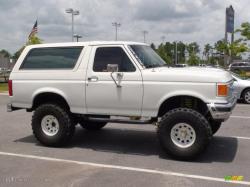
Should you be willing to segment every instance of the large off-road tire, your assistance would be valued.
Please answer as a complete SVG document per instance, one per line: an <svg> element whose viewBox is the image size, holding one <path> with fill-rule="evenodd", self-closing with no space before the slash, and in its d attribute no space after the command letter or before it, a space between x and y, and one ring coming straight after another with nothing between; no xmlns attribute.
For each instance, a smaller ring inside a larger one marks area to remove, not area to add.
<svg viewBox="0 0 250 187"><path fill-rule="evenodd" d="M213 136L218 130L219 130L221 126L221 122L213 121L211 121L210 124Z"/></svg>
<svg viewBox="0 0 250 187"><path fill-rule="evenodd" d="M164 115L159 123L158 130L158 135L161 145L168 155L169 155L176 159L181 160L188 160L193 158L197 156L205 149L209 142L212 136L211 128L206 118L196 111L186 108L177 108L168 112Z"/></svg>
<svg viewBox="0 0 250 187"><path fill-rule="evenodd" d="M58 146L62 146L69 142L70 138L74 135L75 126L73 123L69 112L63 108L55 104L41 104L35 111L32 118L32 129L35 136L39 142L47 146L58 147Z"/></svg>
<svg viewBox="0 0 250 187"><path fill-rule="evenodd" d="M84 121L79 121L79 123L82 127L83 128L87 130L96 131L101 129L108 123L104 122L100 122Z"/></svg>
<svg viewBox="0 0 250 187"><path fill-rule="evenodd" d="M244 101L246 104L250 104L250 88L248 89L247 89L243 92L242 97Z"/></svg>

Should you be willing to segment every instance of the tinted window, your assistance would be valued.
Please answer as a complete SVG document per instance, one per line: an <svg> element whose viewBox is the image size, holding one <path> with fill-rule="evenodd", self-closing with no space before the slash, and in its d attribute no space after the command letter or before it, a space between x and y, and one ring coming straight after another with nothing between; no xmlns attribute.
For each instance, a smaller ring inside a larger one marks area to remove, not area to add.
<svg viewBox="0 0 250 187"><path fill-rule="evenodd" d="M132 72L136 70L134 66L122 48L118 47L99 47L101 48L97 48L95 56L93 70L96 72L106 72L107 70L107 65L110 64L118 64L119 71L124 72Z"/></svg>
<svg viewBox="0 0 250 187"><path fill-rule="evenodd" d="M82 49L82 47L60 47L56 48L42 48L32 49L27 56L24 61L21 67L21 69L72 69L75 65L78 59Z"/></svg>

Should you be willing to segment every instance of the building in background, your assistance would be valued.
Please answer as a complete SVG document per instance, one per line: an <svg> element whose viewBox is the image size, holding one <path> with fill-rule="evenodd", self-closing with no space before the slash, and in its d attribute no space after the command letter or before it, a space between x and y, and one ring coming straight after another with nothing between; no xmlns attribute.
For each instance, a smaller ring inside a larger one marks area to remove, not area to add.
<svg viewBox="0 0 250 187"><path fill-rule="evenodd" d="M0 53L0 70L12 70L15 63L13 59L10 58L5 56L5 55Z"/></svg>

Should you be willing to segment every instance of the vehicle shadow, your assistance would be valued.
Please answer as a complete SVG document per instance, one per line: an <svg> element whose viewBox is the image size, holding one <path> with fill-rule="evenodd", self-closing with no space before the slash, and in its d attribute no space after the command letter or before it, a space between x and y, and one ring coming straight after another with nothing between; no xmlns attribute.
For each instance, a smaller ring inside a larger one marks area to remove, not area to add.
<svg viewBox="0 0 250 187"><path fill-rule="evenodd" d="M109 152L121 154L144 155L158 155L160 159L173 160L173 158L169 157L162 149L159 144L156 133L155 131L141 130L124 129L120 129L112 128L108 127L96 132L87 131L83 129L77 128L76 132L71 142L63 149L69 149L77 147L80 148L93 150L97 152ZM232 162L236 155L238 144L237 138L218 136L212 137L212 139L210 144L204 153L203 153L196 159L191 161L194 162L204 163L219 162ZM37 146L41 146L33 136L29 136L16 140L16 142L32 143L36 143Z"/></svg>

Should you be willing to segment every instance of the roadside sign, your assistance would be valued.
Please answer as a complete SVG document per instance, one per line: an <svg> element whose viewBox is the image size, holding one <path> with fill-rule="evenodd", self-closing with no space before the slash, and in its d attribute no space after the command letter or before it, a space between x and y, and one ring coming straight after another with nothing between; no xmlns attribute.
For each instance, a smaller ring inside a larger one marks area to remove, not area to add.
<svg viewBox="0 0 250 187"><path fill-rule="evenodd" d="M230 7L226 8L226 32L231 33L235 32L234 31L234 10L231 4Z"/></svg>

